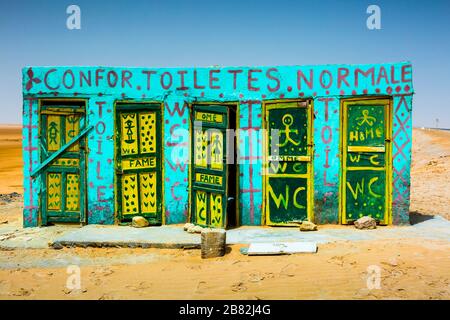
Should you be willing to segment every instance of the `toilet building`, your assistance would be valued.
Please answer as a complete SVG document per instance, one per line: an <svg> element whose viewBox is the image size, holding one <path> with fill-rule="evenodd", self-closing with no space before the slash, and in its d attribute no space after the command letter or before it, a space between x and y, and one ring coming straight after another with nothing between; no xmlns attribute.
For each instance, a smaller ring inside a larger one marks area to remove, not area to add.
<svg viewBox="0 0 450 320"><path fill-rule="evenodd" d="M129 222L133 216L144 216L153 225L191 223L215 227L278 225L293 226L306 219L318 223L350 224L360 217L370 215L383 225L409 223L409 215L413 85L411 62L353 65L181 68L77 67L27 67L23 69L24 226L29 227L59 223L102 224L109 225Z"/></svg>

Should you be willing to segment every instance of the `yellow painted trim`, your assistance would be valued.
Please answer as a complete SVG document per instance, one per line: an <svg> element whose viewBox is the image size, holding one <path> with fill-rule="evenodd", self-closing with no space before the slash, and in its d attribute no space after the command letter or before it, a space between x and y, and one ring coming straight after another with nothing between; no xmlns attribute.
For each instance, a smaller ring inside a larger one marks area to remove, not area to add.
<svg viewBox="0 0 450 320"><path fill-rule="evenodd" d="M361 167L353 167L347 166L346 170L349 171L384 171L385 169L385 167L384 166L376 167L365 167L359 166Z"/></svg>
<svg viewBox="0 0 450 320"><path fill-rule="evenodd" d="M214 175L210 174L202 173L197 172L196 174L195 181L198 182L210 185L218 186L222 186L223 182L222 180L222 176ZM206 181L202 181L203 178L208 178L208 180ZM214 179L214 182L210 182L209 179ZM218 183L215 183L216 182Z"/></svg>
<svg viewBox="0 0 450 320"><path fill-rule="evenodd" d="M276 177L295 178L308 178L309 176L309 174L307 173L305 174L267 174L267 177L278 178Z"/></svg>
<svg viewBox="0 0 450 320"><path fill-rule="evenodd" d="M67 111L63 111L59 109L57 110L52 110L46 109L48 110L41 111L41 115L68 115ZM71 112L74 114L80 114L84 115L85 113L86 112L76 111Z"/></svg>
<svg viewBox="0 0 450 320"><path fill-rule="evenodd" d="M271 155L273 156L268 156L268 161L275 161L280 160L278 161L293 162L310 162L311 160L311 156L295 156L291 157L287 156L275 156Z"/></svg>
<svg viewBox="0 0 450 320"><path fill-rule="evenodd" d="M308 104L307 100L296 100L298 99L288 100L290 99L283 100L277 99L279 100L273 100L267 101L267 103L266 110L277 109L281 109L281 108L285 109L292 108L307 108ZM292 104L296 102L299 104L295 105Z"/></svg>
<svg viewBox="0 0 450 320"><path fill-rule="evenodd" d="M209 123L214 123L219 124L223 123L223 119L222 114L213 113L201 111L197 111L195 114L195 120ZM204 118L205 116L206 118L206 119Z"/></svg>
<svg viewBox="0 0 450 320"><path fill-rule="evenodd" d="M141 169L145 169L156 168L156 157L154 156L148 156L150 157L131 158L127 159L124 161L122 161L122 170ZM138 165L137 162L141 162ZM132 163L134 163L134 166L132 166Z"/></svg>
<svg viewBox="0 0 450 320"><path fill-rule="evenodd" d="M235 133L235 146L234 146L236 157L236 161L235 165L236 169L236 191L235 208L236 216L235 214L236 227L240 226L240 213L241 215L240 208L240 175L239 154L237 153L240 136L239 134L240 132L240 104L236 102L235 128L236 132Z"/></svg>
<svg viewBox="0 0 450 320"><path fill-rule="evenodd" d="M383 154L386 150L385 146L380 147L376 147L358 146L348 146L347 151L348 152L383 152Z"/></svg>
<svg viewBox="0 0 450 320"><path fill-rule="evenodd" d="M313 116L314 104L312 99L279 99L275 100L271 100L263 101L262 106L262 112L263 116L262 123L262 127L264 131L263 142L263 186L262 190L263 194L262 209L262 224L274 226L298 226L298 224L292 223L274 223L270 221L269 203L269 199L267 195L267 190L268 178L274 176L285 177L298 177L307 178L308 193L307 194L307 217L309 221L314 221L314 187L313 164L312 160L314 153L313 135L314 129ZM268 127L267 123L269 110L278 108L308 108L307 116L308 118L308 137L307 141L308 151L308 156L302 156L300 161L307 162L307 173L299 175L298 174L288 175L282 174L278 175L268 174L268 160L267 141L269 141L267 129ZM298 105L287 106L291 102L305 103L305 106Z"/></svg>
<svg viewBox="0 0 450 320"><path fill-rule="evenodd" d="M384 96L376 97L340 99L340 120L341 130L340 145L341 167L340 181L339 214L339 224L347 224L345 212L346 204L346 174L347 170L351 171L358 170L371 170L376 171L381 170L385 170L386 174L385 205L385 211L384 220L379 223L385 225L392 224L392 120L392 98ZM358 152L385 152L385 165L382 167L347 167L347 153L351 151L351 146L347 147L347 115L348 105L382 105L386 108L385 129L385 140L386 144L382 151L376 151L372 149L382 147L352 147L355 148L363 148Z"/></svg>

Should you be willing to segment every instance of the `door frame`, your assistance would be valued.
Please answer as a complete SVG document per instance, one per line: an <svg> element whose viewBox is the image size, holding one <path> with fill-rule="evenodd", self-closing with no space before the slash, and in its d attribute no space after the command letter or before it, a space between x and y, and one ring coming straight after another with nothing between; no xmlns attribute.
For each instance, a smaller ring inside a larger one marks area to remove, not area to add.
<svg viewBox="0 0 450 320"><path fill-rule="evenodd" d="M153 105L159 105L159 108L161 120L161 125L159 147L161 158L161 176L158 182L161 186L161 225L166 224L165 209L165 181L164 177L165 171L164 169L165 165L165 161L163 144L165 131L164 112L164 102L151 100L147 101L123 100L114 100L113 115L113 143L114 147L113 162L113 174L114 196L114 221L116 225L122 222L122 215L119 214L118 205L119 207L118 187L116 170L117 160L117 145L120 141L120 137L117 137L115 133L117 129L117 112L121 105L129 104L134 106L132 108L128 108L128 110L145 110L145 106L150 104Z"/></svg>
<svg viewBox="0 0 450 320"><path fill-rule="evenodd" d="M393 112L392 108L393 104L392 97L388 96L370 96L368 97L356 97L341 99L340 102L340 137L339 148L341 163L340 161L339 188L339 216L338 218L339 224L348 224L345 214L346 198L345 189L346 185L345 183L347 163L346 153L344 151L344 147L346 147L347 133L347 105L356 102L369 105L374 103L383 104L379 102L383 102L387 109L385 120L385 138L386 142L385 146L386 150L385 162L386 174L386 182L385 193L386 197L385 202L385 211L384 220L380 221L380 225L388 225L392 224L392 183L393 179L392 174L392 147L393 143L392 138L392 132Z"/></svg>
<svg viewBox="0 0 450 320"><path fill-rule="evenodd" d="M207 102L204 101L200 102L188 103L189 113L189 146L188 155L189 159L188 172L188 209L187 222L192 223L192 207L193 203L192 196L192 177L193 165L192 160L194 144L193 141L194 137L193 132L194 106L222 106L234 108L236 113L235 126L235 140L239 142L239 132L240 106L239 102L235 101L219 102L215 101ZM236 191L235 208L236 216L235 216L237 228L240 224L240 175L240 169L238 156L236 159ZM228 222L228 215L226 212L225 217L225 228L228 228L227 224ZM228 191L228 171L227 173L225 190ZM237 145L234 145L234 151L236 154ZM229 120L227 125L230 125Z"/></svg>
<svg viewBox="0 0 450 320"><path fill-rule="evenodd" d="M80 170L80 187L79 185L80 193L80 219L78 222L83 225L88 224L88 215L86 214L87 204L87 173L88 169L86 160L88 156L89 150L87 147L87 141L86 137L83 137L85 145L85 149L83 151L80 147L80 162L79 166ZM38 98L38 139L39 143L38 152L38 161L41 162L42 150L40 143L42 135L45 133L42 121L41 113L46 102L59 103L62 105L65 103L79 103L79 106L84 110L85 123L85 127L88 127L87 107L88 103L87 99L77 98L67 98L60 97L56 98ZM47 204L46 194L47 190L47 184L46 180L43 176L44 170L39 173L40 196L38 198L38 226L46 226L48 223L48 219L47 210L43 211L43 206ZM41 195L45 189L45 196ZM45 180L45 188L43 188L43 183ZM65 222L63 218L60 222ZM29 192L33 192L31 189Z"/></svg>
<svg viewBox="0 0 450 320"><path fill-rule="evenodd" d="M262 106L263 119L262 120L262 127L264 131L262 148L263 156L263 182L262 193L263 191L262 200L262 225L281 226L289 227L294 226L296 227L300 224L294 223L271 223L268 208L268 200L267 193L268 178L267 174L268 166L268 160L267 143L269 140L268 134L267 115L268 109L269 111L268 105L272 104L281 103L304 102L308 104L309 111L307 115L308 119L308 135L307 144L310 148L310 162L308 170L310 170L306 173L308 181L307 184L308 188L307 201L307 217L308 221L314 222L314 155L315 151L314 138L314 99L310 98L303 98L301 99L281 99L267 100L263 101Z"/></svg>

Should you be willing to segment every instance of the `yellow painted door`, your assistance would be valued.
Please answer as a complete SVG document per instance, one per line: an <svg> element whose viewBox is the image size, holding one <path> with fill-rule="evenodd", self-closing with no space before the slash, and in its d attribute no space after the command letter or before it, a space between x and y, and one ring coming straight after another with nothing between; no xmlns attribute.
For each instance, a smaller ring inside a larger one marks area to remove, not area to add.
<svg viewBox="0 0 450 320"><path fill-rule="evenodd" d="M144 216L153 224L162 224L162 190L161 159L161 111L159 105L147 105L143 106L127 105L121 106L116 111L116 126L117 130L116 141L116 180L118 193L117 198L117 209L120 220L128 220L135 216Z"/></svg>
<svg viewBox="0 0 450 320"><path fill-rule="evenodd" d="M41 198L41 217L43 225L54 222L85 222L85 143L84 139L80 139L47 165L41 174L42 189L44 194ZM41 121L40 148L41 162L43 162L57 152L65 145L75 138L85 126L85 120L84 107L80 107L60 105L56 106L55 105L47 106L45 104L41 106L40 113Z"/></svg>
<svg viewBox="0 0 450 320"><path fill-rule="evenodd" d="M216 227L226 227L227 223L227 192L228 166L226 162L227 146L227 141L226 130L228 127L229 121L228 117L229 111L226 106L216 105L208 106L202 105L193 107L192 121L193 125L191 173L191 219L193 223L203 226Z"/></svg>

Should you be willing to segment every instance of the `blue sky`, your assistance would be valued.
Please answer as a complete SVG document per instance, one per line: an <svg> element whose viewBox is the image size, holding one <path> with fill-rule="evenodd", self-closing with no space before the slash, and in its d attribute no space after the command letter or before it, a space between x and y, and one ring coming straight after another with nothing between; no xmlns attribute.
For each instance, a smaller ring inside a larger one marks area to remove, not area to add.
<svg viewBox="0 0 450 320"><path fill-rule="evenodd" d="M375 1L348 0L342 1L321 0L311 1L264 0L192 1L113 1L63 1L12 1L0 0L0 96L2 100L0 108L0 123L21 123L21 67L28 65L94 65L164 67L192 66L283 65L346 63L370 63L393 62L409 60L413 65L413 80L416 93L413 102L413 122L415 126L435 126L437 117L441 127L450 127L450 1ZM366 8L371 4L380 5L382 13L382 29L374 31L366 29ZM80 6L82 14L82 30L68 30L66 26L66 7L72 3Z"/></svg>

